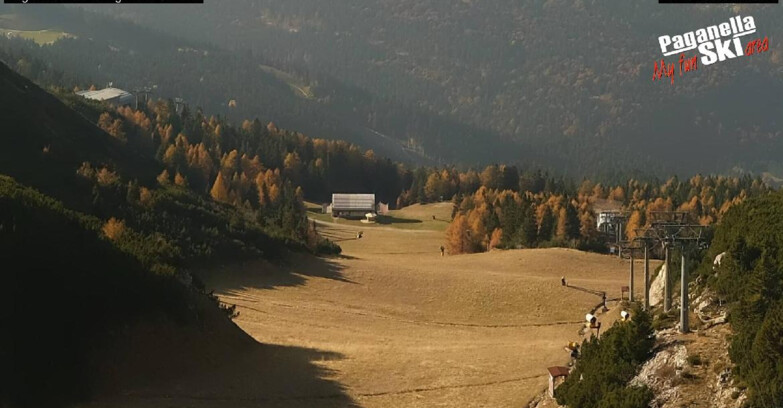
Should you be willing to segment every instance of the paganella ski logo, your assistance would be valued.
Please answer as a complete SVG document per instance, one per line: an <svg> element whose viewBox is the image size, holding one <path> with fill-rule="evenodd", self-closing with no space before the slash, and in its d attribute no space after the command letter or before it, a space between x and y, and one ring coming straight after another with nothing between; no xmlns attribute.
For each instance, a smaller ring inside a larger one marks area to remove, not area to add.
<svg viewBox="0 0 783 408"><path fill-rule="evenodd" d="M657 38L664 57L679 54L679 67L680 77L684 73L697 70L700 62L705 66L768 50L768 38L760 39L754 39L743 45L743 37L757 33L755 19L751 16L742 17L738 15L722 23L676 35L663 35ZM669 77L673 84L675 63L667 64L665 60L661 58L660 63L656 60L653 80L660 79L664 76ZM698 54L693 56L686 56L687 51L697 50Z"/></svg>

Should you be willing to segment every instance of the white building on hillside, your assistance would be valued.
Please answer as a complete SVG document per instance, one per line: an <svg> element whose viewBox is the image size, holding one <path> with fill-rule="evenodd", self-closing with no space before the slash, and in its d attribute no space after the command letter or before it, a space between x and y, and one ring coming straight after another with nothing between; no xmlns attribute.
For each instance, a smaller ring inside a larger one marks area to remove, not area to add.
<svg viewBox="0 0 783 408"><path fill-rule="evenodd" d="M331 212L333 217L354 218L364 218L367 213L375 213L376 209L375 194L347 194L337 193L332 195Z"/></svg>
<svg viewBox="0 0 783 408"><path fill-rule="evenodd" d="M90 91L79 91L75 93L87 99L110 103L117 106L130 105L134 103L135 99L134 95L121 89L115 88L103 88L105 89Z"/></svg>

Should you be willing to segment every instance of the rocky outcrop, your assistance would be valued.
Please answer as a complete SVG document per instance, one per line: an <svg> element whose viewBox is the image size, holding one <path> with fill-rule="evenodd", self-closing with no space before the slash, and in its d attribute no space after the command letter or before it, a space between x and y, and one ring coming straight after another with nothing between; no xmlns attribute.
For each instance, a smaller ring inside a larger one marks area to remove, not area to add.
<svg viewBox="0 0 783 408"><path fill-rule="evenodd" d="M650 287L650 292L649 296L650 300L650 304L653 308L661 305L663 300L664 287L665 283L665 277L667 272L667 268L666 264L663 264L659 272L656 276L652 281Z"/></svg>
<svg viewBox="0 0 783 408"><path fill-rule="evenodd" d="M685 335L679 334L675 328L659 331L657 335L658 340L655 355L645 363L636 377L631 381L631 385L645 385L653 391L655 398L651 404L651 408L677 408L685 406L706 406L720 408L740 408L745 400L745 394L735 384L731 369L732 365L728 356L728 344L727 337L730 331L726 325L715 327L711 329Z"/></svg>
<svg viewBox="0 0 783 408"><path fill-rule="evenodd" d="M643 366L629 385L649 386L655 396L650 408L676 408L696 406L722 408L741 408L746 399L744 391L737 387L732 372L733 365L728 354L730 326L726 324L726 307L719 302L716 295L708 289L703 289L698 296L691 297L691 304L700 321L692 324L699 329L689 334L682 334L675 328L656 331L656 344L653 355ZM529 403L529 408L562 408L544 392ZM664 269L657 277L658 289L653 292L658 294L657 303L662 302Z"/></svg>
<svg viewBox="0 0 783 408"><path fill-rule="evenodd" d="M722 261L725 256L726 256L727 252L724 251L716 256L713 263L713 269L716 269L721 266Z"/></svg>
<svg viewBox="0 0 783 408"><path fill-rule="evenodd" d="M653 391L655 395L652 407L663 407L665 402L677 400L680 391L677 386L681 379L682 371L687 363L687 348L680 342L668 337L666 332L675 332L672 328L671 330L659 332L659 339L664 339L658 346L658 351L652 358L645 363L637 376L629 384L638 386L645 385Z"/></svg>
<svg viewBox="0 0 783 408"><path fill-rule="evenodd" d="M693 309L695 313L698 317L702 324L702 329L706 329L716 325L727 323L727 314L722 306L721 302L717 300L717 296L709 289L705 289L697 298L692 301Z"/></svg>

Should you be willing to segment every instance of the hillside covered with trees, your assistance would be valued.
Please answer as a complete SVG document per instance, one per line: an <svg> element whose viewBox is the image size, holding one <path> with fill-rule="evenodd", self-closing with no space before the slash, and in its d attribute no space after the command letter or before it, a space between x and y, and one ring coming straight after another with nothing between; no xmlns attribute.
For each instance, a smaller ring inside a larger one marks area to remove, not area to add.
<svg viewBox="0 0 783 408"><path fill-rule="evenodd" d="M306 79L323 99L357 110L356 122L402 141L412 139L429 156L450 161L518 164L533 161L534 166L574 175L603 175L636 169L659 176L722 172L740 169L780 174L781 138L779 122L781 81L780 66L782 47L773 40L780 32L781 9L774 5L701 5L661 6L656 2L619 2L547 0L445 3L416 0L390 2L242 0L191 7L163 6L159 8L91 6L93 10L119 16L190 39L206 40L230 49L255 51L273 66ZM769 52L722 64L700 67L698 72L678 79L674 86L652 81L653 63L662 58L656 38L721 23L738 14L755 18L759 36L772 38ZM476 150L470 135L480 135L481 148ZM445 132L447 121L460 126Z"/></svg>
<svg viewBox="0 0 783 408"><path fill-rule="evenodd" d="M749 391L749 405L755 407L766 407L781 406L783 402L783 370L780 363L783 359L783 271L783 195L779 192L752 199L729 210L716 230L712 246L701 268L701 273L710 288L714 289L721 298L728 302L729 318L734 334L729 352L732 360L737 366L737 373ZM712 263L716 255L727 252L717 267Z"/></svg>
<svg viewBox="0 0 783 408"><path fill-rule="evenodd" d="M154 96L166 99L182 98L185 102L238 123L248 118L259 117L265 122L273 121L283 128L292 129L320 138L350 141L394 159L420 164L435 163L439 156L423 154L419 146L403 138L389 137L375 130L376 126L364 123L367 112L356 110L356 106L371 106L390 115L385 121L408 124L412 127L423 129L454 155L460 150L491 149L500 157L510 160L520 158L506 143L487 143L491 135L415 109L371 96L357 88L331 80L313 81L298 73L281 71L269 59L256 53L223 49L208 42L185 39L92 13L54 6L44 9L2 6L0 10L0 29L34 30L49 29L68 34L51 44L38 44L21 36L0 36L0 52L4 53L3 59L14 63L22 74L43 84L85 89L93 85L100 87L110 84L132 91L139 88L154 87ZM458 144L445 144L446 139L459 140ZM465 162L476 162L462 153Z"/></svg>
<svg viewBox="0 0 783 408"><path fill-rule="evenodd" d="M269 187L280 194L269 202L276 209L274 214L229 203L225 197L192 189L172 175L171 183L160 175L166 168L156 160L149 140L136 139L134 133L119 134L120 122L100 120L104 107L84 103L81 98L68 101L78 112L0 63L0 110L8 121L0 139L0 241L2 245L3 281L7 283L1 315L4 330L0 336L3 386L0 390L0 405L27 406L56 406L82 400L92 394L96 375L92 353L115 340L118 333L139 322L166 322L175 327L212 327L216 324L229 332L240 332L215 320L213 311L223 310L223 321L235 313L233 308L214 303L188 271L189 266L253 258L277 259L292 251L315 251L322 242L308 229L303 206L290 182L277 175ZM203 340L201 335L193 335L193 345ZM109 134L95 124L107 126Z"/></svg>
<svg viewBox="0 0 783 408"><path fill-rule="evenodd" d="M642 365L652 355L655 342L655 335L652 325L652 316L637 306L630 310L634 318L628 322L618 321L600 337L593 336L582 343L579 363L563 384L556 389L555 396L558 403L570 407L599 408L637 408L648 407L653 399L653 394L647 387L627 385Z"/></svg>
<svg viewBox="0 0 783 408"><path fill-rule="evenodd" d="M290 230L299 228L298 239L314 239L302 221L302 210L288 210L279 200L328 202L333 192L373 192L381 202L400 208L411 204L450 200L455 204L454 220L448 239L450 253L474 252L496 247L564 246L600 250L602 246L596 233L594 203L598 200L610 200L625 209L630 217L627 233L632 237L635 229L645 225L650 211L676 210L689 212L695 222L707 225L714 224L729 207L749 197L763 193L769 189L759 177L696 176L681 182L676 176L664 181L649 177L622 179L604 184L586 179L579 184L566 176L554 176L540 170L509 165L491 165L475 170L456 167L415 167L392 161L348 142L314 138L279 128L274 122L242 120L240 126L223 117L208 116L199 108L193 109L186 105L180 111L172 101L151 101L137 110L127 107L115 109L93 105L91 110L67 88L58 87L65 74L41 59L7 49L5 56L19 72L28 72L43 84L54 86L60 96L81 108L85 115L120 142L157 160L164 168L156 177L161 185L177 185L204 194L210 193L214 199L261 214L269 226ZM84 168L88 174L94 169Z"/></svg>
<svg viewBox="0 0 783 408"><path fill-rule="evenodd" d="M688 213L691 220L702 225L712 225L718 222L731 207L750 197L764 194L770 190L759 179L696 176L683 182L674 177L661 184L631 180L624 186L606 187L586 180L576 189L535 190L498 188L503 183L491 182L491 175L497 170L490 167L480 174L485 182L475 193L454 197L455 218L447 232L448 245L451 253L479 252L493 248L563 246L602 251L604 246L596 227L595 202L607 200L619 204L630 215L624 231L626 239L635 238L636 230L648 224L651 211L679 211Z"/></svg>
<svg viewBox="0 0 783 408"><path fill-rule="evenodd" d="M119 142L157 161L164 169L156 176L159 184L180 186L246 210L258 212L268 225L287 230L299 229L298 239L307 239L301 213L280 202L303 201L328 202L333 192L373 192L381 202L400 208L411 204L450 200L455 203L454 222L449 239L450 253L472 252L494 247L530 247L555 245L597 249L601 248L595 229L594 202L609 199L629 212L628 234L646 223L650 211L678 210L690 212L694 221L707 225L715 223L728 208L748 197L764 193L768 188L760 178L712 176L698 176L682 181L675 177L663 181L652 178L603 184L586 179L579 184L566 177L550 175L539 170L521 170L513 165L489 165L480 170L460 170L456 167L412 167L386 159L346 142L311 138L300 133L283 130L273 123L244 120L238 127L223 117L207 116L199 109L192 110L187 104L180 111L172 101L151 101L136 111L130 107L111 108L94 105L90 108L68 89L55 88L60 96L82 110L85 115ZM40 68L36 77L44 81L62 77L55 68ZM31 58L32 66L45 67L45 61ZM88 166L81 170L88 176L96 171ZM24 71L18 60L14 67Z"/></svg>
<svg viewBox="0 0 783 408"><path fill-rule="evenodd" d="M196 304L192 294L176 280L173 270L157 246L165 243L153 237L145 237L129 228L118 229L96 217L69 210L63 204L28 187L22 186L6 176L0 176L0 242L3 248L3 279L11 284L5 287L1 319L4 329L1 338L0 356L3 385L0 389L0 402L17 406L56 406L84 399L92 393L91 385L95 379L90 366L91 352L111 339L110 332L139 319L164 319L172 321L195 323L192 311ZM39 324L42 317L47 318L47 324Z"/></svg>
<svg viewBox="0 0 783 408"><path fill-rule="evenodd" d="M237 0L217 6L177 9L200 22L186 26L165 5L152 14L129 6L118 13L134 23L73 7L42 10L1 6L0 29L60 28L64 36L48 45L7 34L0 36L0 111L5 119L0 139L0 238L7 294L0 303L0 406L61 406L89 398L96 375L92 353L141 321L205 330L215 313L228 326L237 309L217 301L189 271L192 267L253 259L282 260L291 253L337 254L341 247L319 235L307 216L306 201L324 203L336 192L371 193L394 209L420 203L451 202L453 210L445 238L449 254L557 246L600 251L607 249L596 231L597 210L608 204L629 214L625 235L629 239L659 211L685 211L693 222L714 227L714 238L699 278L728 303L734 335L730 353L754 407L783 406L783 347L779 341L783 332L783 196L758 174L780 172L783 140L776 118L781 108L780 45L767 55L705 72L673 88L650 83L646 65L659 56L648 39L686 24L710 23L729 13L754 13L761 31L777 33L776 12L759 6L687 8L680 14L629 4L610 6L593 1L463 2L447 6L429 1L293 2ZM653 348L651 317L636 309L634 321L616 324L602 338L586 341L576 373L558 391L557 400L570 406L644 406L652 397L646 388L622 388ZM113 82L130 90L156 84L155 96L134 106L113 106L85 100L74 92ZM715 270L710 258L725 251L727 255ZM650 14L669 22L659 26L648 22Z"/></svg>

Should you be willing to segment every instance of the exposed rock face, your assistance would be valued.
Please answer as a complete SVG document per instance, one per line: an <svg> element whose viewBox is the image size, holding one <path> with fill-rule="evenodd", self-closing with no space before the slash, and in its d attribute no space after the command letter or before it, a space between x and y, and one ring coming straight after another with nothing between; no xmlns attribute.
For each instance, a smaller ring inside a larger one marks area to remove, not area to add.
<svg viewBox="0 0 783 408"><path fill-rule="evenodd" d="M637 376L631 381L630 385L646 385L654 392L655 396L652 407L663 407L665 402L677 400L680 391L676 384L681 380L682 371L687 363L687 348L680 342L672 339L668 339L659 345L660 349L650 360L645 363ZM676 333L673 329L660 332L658 338L666 338L666 332Z"/></svg>
<svg viewBox="0 0 783 408"><path fill-rule="evenodd" d="M700 296L693 300L694 311L703 325L703 329L709 328L715 325L727 323L727 314L714 293L710 289L705 289Z"/></svg>
<svg viewBox="0 0 783 408"><path fill-rule="evenodd" d="M650 287L650 306L655 307L661 305L663 300L663 296L665 281L665 277L667 273L667 268L666 264L663 264L660 271L656 277L652 280Z"/></svg>
<svg viewBox="0 0 783 408"><path fill-rule="evenodd" d="M554 398L549 397L548 392L543 392L545 393L540 394L536 397L528 404L527 408L567 408L567 407L559 405Z"/></svg>
<svg viewBox="0 0 783 408"><path fill-rule="evenodd" d="M722 252L715 257L713 264L713 269L714 269L718 268L721 264L723 258L726 256L727 252Z"/></svg>
<svg viewBox="0 0 783 408"><path fill-rule="evenodd" d="M726 310L714 292L706 288L697 295L692 297L693 310L701 322L693 321L696 331L686 334L679 333L677 327L658 331L656 335L657 340L653 356L642 366L637 376L632 379L629 385L644 385L650 388L656 398L650 404L651 408L707 407L714 408L741 408L747 398L744 391L738 388L732 374L733 365L728 354L731 327L726 322ZM664 279L666 271L664 266L652 285L651 304L660 304L662 300ZM529 408L562 408L544 392L529 404Z"/></svg>
<svg viewBox="0 0 783 408"><path fill-rule="evenodd" d="M651 404L651 408L677 408L687 406L701 406L723 408L740 408L746 398L743 392L734 386L728 354L728 343L725 337L731 332L724 324L699 333L684 335L679 334L676 329L658 331L658 344L656 354L644 364L638 375L631 381L631 385L646 385L654 392L655 398Z"/></svg>

